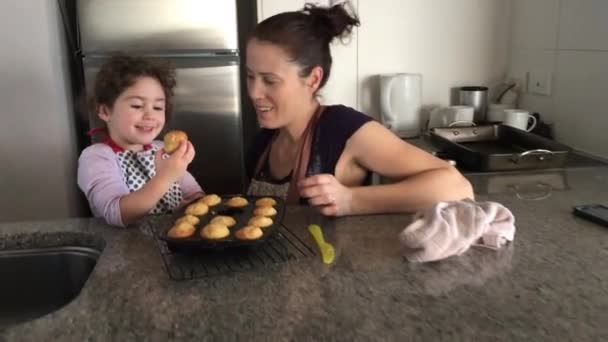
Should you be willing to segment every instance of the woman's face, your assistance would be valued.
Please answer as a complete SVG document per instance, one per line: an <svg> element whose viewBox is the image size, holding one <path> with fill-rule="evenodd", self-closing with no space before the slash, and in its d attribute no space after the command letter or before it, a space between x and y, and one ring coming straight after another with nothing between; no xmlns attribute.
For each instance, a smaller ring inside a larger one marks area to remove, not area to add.
<svg viewBox="0 0 608 342"><path fill-rule="evenodd" d="M246 55L247 63L247 79L248 93L255 107L258 121L262 127L274 129L283 127L291 123L298 114L302 112L302 108L307 108L310 104L316 89L312 80L313 76L299 77L300 66L290 61L288 56L283 49L274 44L253 38L248 42Z"/></svg>

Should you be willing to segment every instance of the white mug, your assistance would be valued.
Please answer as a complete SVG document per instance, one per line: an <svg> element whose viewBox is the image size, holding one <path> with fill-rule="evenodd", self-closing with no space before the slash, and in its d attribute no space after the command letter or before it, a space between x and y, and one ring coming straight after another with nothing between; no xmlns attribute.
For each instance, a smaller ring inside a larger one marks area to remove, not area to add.
<svg viewBox="0 0 608 342"><path fill-rule="evenodd" d="M504 112L504 117L503 124L529 132L533 130L536 126L537 122L536 118L527 111L520 109L505 109ZM532 125L528 126L529 120L532 119Z"/></svg>
<svg viewBox="0 0 608 342"><path fill-rule="evenodd" d="M453 106L441 108L437 108L431 112L431 114L428 127L429 129L437 127L447 127L459 125L474 125L474 108L471 106L455 105L457 106Z"/></svg>

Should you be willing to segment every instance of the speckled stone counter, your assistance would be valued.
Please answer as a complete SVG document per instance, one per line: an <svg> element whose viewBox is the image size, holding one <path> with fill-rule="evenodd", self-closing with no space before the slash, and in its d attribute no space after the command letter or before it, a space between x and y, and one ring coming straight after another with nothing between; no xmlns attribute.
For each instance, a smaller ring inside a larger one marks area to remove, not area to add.
<svg viewBox="0 0 608 342"><path fill-rule="evenodd" d="M429 264L408 264L402 257L396 236L411 219L409 215L387 215L340 218L332 229L326 229L326 237L337 248L334 265L325 266L318 256L250 271L180 282L170 280L165 270L155 241L142 227L153 224L160 218L151 218L138 229L125 230L109 227L94 219L6 224L0 225L0 249L81 244L104 250L95 268L79 296L65 307L38 319L10 327L0 333L2 341L249 340L324 340L533 341L608 341L608 229L571 216L573 205L588 203L608 203L608 168L583 168L567 171L529 174L469 175L480 200L492 200L504 203L516 216L517 235L514 244L498 252L482 249L471 250L461 256ZM293 229L304 229L309 211L305 208L290 208L283 222Z"/></svg>

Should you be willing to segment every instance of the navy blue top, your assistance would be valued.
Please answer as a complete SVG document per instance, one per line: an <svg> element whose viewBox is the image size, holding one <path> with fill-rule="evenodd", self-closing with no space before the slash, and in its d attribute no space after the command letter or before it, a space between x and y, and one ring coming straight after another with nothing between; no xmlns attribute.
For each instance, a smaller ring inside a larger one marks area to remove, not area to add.
<svg viewBox="0 0 608 342"><path fill-rule="evenodd" d="M311 154L306 175L322 173L335 174L335 167L343 151L347 141L362 125L375 119L352 108L341 105L332 105L326 107L320 117L314 133L311 148ZM246 170L249 178L275 183L283 183L290 180L292 174L281 180L276 180L271 178L268 158L264 162L263 167L257 175L253 175L257 163L276 131L272 129L262 129L255 137L253 144L248 152L246 162ZM368 184L372 180L369 171L364 183Z"/></svg>

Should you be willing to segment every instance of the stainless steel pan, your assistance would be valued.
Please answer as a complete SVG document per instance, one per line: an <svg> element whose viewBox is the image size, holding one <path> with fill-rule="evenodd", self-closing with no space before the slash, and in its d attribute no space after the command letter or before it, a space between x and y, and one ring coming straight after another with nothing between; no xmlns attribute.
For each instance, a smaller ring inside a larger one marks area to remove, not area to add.
<svg viewBox="0 0 608 342"><path fill-rule="evenodd" d="M571 149L564 145L537 135L505 125L487 125L486 126L435 128L431 130L430 137L433 144L454 158L459 166L472 171L496 171L530 169L560 168L564 165Z"/></svg>

